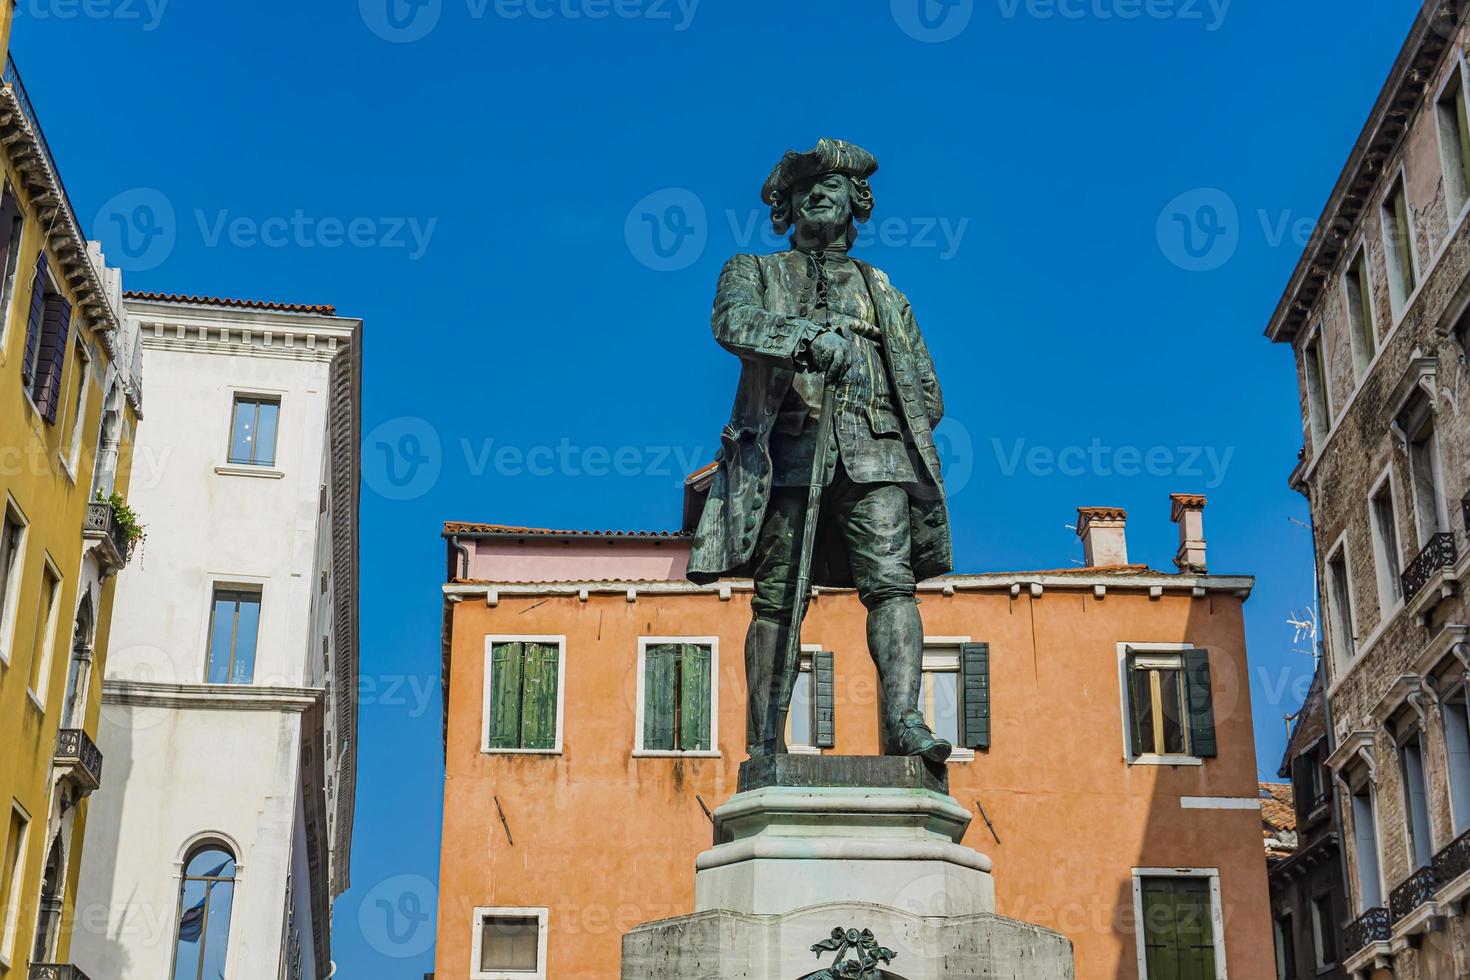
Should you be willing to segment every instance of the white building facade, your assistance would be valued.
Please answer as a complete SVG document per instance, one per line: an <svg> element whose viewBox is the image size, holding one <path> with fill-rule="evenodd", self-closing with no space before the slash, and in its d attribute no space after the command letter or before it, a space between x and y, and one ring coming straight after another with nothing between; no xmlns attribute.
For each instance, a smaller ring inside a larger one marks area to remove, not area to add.
<svg viewBox="0 0 1470 980"><path fill-rule="evenodd" d="M139 325L150 384L150 419L132 456L132 502L147 521L144 545L120 577L98 738L111 778L91 799L73 945L77 961L101 965L117 980L317 980L330 974L331 902L348 884L355 784L357 655L357 534L361 321L336 316L333 308L129 293L124 305Z"/></svg>

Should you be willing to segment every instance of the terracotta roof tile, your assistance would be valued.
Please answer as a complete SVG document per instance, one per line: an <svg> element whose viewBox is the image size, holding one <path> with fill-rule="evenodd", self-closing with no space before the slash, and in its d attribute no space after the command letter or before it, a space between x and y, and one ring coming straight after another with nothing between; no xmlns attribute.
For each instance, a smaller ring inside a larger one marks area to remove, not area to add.
<svg viewBox="0 0 1470 980"><path fill-rule="evenodd" d="M466 522L445 522L443 535L461 534L465 535L510 536L541 536L587 538L616 537L631 537L664 540L678 540L692 538L692 532L661 530L606 530L584 529L558 529Z"/></svg>
<svg viewBox="0 0 1470 980"><path fill-rule="evenodd" d="M312 314L327 316L336 316L335 305L296 304L270 301L241 299L171 293L136 291L129 290L124 293L125 299L144 301L214 306Z"/></svg>

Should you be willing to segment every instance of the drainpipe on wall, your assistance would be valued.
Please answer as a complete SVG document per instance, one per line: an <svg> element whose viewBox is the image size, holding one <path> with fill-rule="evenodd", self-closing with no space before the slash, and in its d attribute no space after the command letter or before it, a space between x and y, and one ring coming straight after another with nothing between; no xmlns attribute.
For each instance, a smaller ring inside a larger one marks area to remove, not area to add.
<svg viewBox="0 0 1470 980"><path fill-rule="evenodd" d="M460 535L450 535L450 542L452 547L459 553L460 559L460 567L461 571L458 577L462 579L469 579L469 566L470 562L468 548L460 542Z"/></svg>

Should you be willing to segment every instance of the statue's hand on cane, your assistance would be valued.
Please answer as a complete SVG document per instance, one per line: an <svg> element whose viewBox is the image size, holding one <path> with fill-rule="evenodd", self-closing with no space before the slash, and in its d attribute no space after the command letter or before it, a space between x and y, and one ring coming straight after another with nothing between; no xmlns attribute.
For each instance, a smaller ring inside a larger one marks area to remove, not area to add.
<svg viewBox="0 0 1470 980"><path fill-rule="evenodd" d="M842 381L851 365L853 356L853 347L851 342L836 330L828 329L817 335L808 348L808 358L815 369L824 374L827 384L834 385Z"/></svg>

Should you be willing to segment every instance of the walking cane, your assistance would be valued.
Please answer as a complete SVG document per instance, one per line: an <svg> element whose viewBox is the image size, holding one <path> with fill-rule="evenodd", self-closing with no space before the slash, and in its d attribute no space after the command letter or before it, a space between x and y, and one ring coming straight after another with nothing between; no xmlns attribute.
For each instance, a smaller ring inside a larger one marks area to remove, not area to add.
<svg viewBox="0 0 1470 980"><path fill-rule="evenodd" d="M780 680L778 711L767 713L767 726L771 729L784 724L789 708L789 693L800 664L800 632L811 590L811 566L822 492L824 488L828 448L832 435L836 384L825 381L807 502L802 524L802 541L798 559L796 590L791 608L786 647ZM767 733L768 745L777 745L784 734L770 729Z"/></svg>

